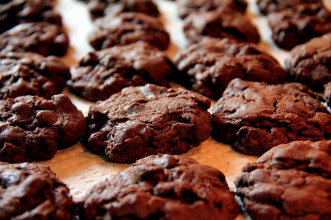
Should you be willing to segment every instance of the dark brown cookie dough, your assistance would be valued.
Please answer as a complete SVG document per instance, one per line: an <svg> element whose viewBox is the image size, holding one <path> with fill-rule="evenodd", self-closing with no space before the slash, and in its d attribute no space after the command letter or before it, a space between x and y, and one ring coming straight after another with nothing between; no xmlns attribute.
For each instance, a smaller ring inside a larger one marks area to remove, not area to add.
<svg viewBox="0 0 331 220"><path fill-rule="evenodd" d="M91 52L81 60L79 66L72 71L72 79L69 83L69 87L72 92L90 101L95 101L107 99L109 96L120 91L125 87L131 86L144 85L147 83L151 83L164 86L168 86L167 78L176 72L176 69L172 63L163 52L143 42L138 42L133 44L121 46L117 46L107 49L95 52Z"/></svg>
<svg viewBox="0 0 331 220"><path fill-rule="evenodd" d="M164 28L162 23L156 18L140 13L122 13L115 17L106 17L97 19L95 23L97 27L89 36L89 44L97 50L108 48L117 45L124 45L133 43L139 41L143 41L148 43L162 50L166 50L170 42L170 38L169 35Z"/></svg>
<svg viewBox="0 0 331 220"><path fill-rule="evenodd" d="M185 90L177 90L148 84L142 87L129 87L124 89L119 93L115 94L106 100L90 107L87 120L88 126L88 130L85 136L85 143L91 150L94 153L106 156L109 160L119 162L131 162L149 155L161 153L180 154L185 152L194 146L206 140L210 135L210 114L207 110L210 106L210 100L203 96L193 92Z"/></svg>
<svg viewBox="0 0 331 220"><path fill-rule="evenodd" d="M294 8L298 6L300 4L305 4L318 3L322 4L323 1L321 0L257 0L257 5L259 9L262 14L266 15L272 12L276 12L284 10L290 8Z"/></svg>
<svg viewBox="0 0 331 220"><path fill-rule="evenodd" d="M195 12L204 12L216 10L220 10L221 11L225 9L233 10L237 12L244 13L245 13L247 6L247 2L244 0L177 0L176 4L177 2L178 13L181 18L184 18Z"/></svg>
<svg viewBox="0 0 331 220"><path fill-rule="evenodd" d="M243 172L238 178L235 183L237 188L237 195L242 199L245 208L248 213L253 219L260 220L270 219L277 220L286 219L290 220L309 219L331 219L331 164L330 160L331 154L331 140L318 142L302 141L297 141L275 147L266 153L254 163L249 163L244 166Z"/></svg>
<svg viewBox="0 0 331 220"><path fill-rule="evenodd" d="M315 37L331 32L331 12L324 8L322 4L303 4L295 7L286 9L279 12L270 13L268 16L268 22L270 27L272 31L272 38L278 47L285 49L291 49L297 45L304 43Z"/></svg>
<svg viewBox="0 0 331 220"><path fill-rule="evenodd" d="M331 106L331 82L330 82L324 85L324 93L326 100L327 101L329 106Z"/></svg>
<svg viewBox="0 0 331 220"><path fill-rule="evenodd" d="M235 41L227 39L220 40L218 39L206 38L198 44L193 44L186 49L178 53L174 58L174 62L181 73L174 75L176 81L182 84L192 90L214 99L220 98L228 83L235 78L240 78L251 81L263 81L269 83L285 83L286 73L277 61L270 55L260 49L256 45L249 43L239 43Z"/></svg>
<svg viewBox="0 0 331 220"><path fill-rule="evenodd" d="M307 87L298 83L290 83L286 84L270 85L260 82L250 82L239 79L235 79L230 82L221 99L215 104L212 116L212 135L215 139L225 143L233 145L234 149L245 154L260 155L277 145L297 140L309 140L316 141L331 138L331 116L326 107L321 104L322 97L315 93Z"/></svg>
<svg viewBox="0 0 331 220"><path fill-rule="evenodd" d="M24 95L35 95L42 96L49 99L52 95L60 93L66 85L66 81L70 79L70 68L57 58L53 57L45 57L32 53L21 53L17 52L11 53L0 54L0 75L1 79L0 84L0 99L12 98Z"/></svg>
<svg viewBox="0 0 331 220"><path fill-rule="evenodd" d="M245 42L258 43L260 38L257 28L251 23L249 19L242 14L231 10L222 10L224 11L219 11L199 12L193 13L184 20L183 28L185 36L192 42L199 42L203 37L226 38L234 39L241 42Z"/></svg>
<svg viewBox="0 0 331 220"><path fill-rule="evenodd" d="M68 49L69 45L69 39L67 35L63 30L61 26L55 25L45 22L35 22L31 23L26 23L20 24L7 31L0 35L0 53L6 53L11 51L20 52L34 52L46 56L50 55L63 56L65 55Z"/></svg>
<svg viewBox="0 0 331 220"><path fill-rule="evenodd" d="M181 219L200 220L235 219L239 212L239 207L235 200L232 192L230 192L224 176L221 172L216 169L209 166L199 164L194 160L188 157L165 155L151 156L140 160L111 179L107 179L95 185L87 195L81 214L84 219L104 219L106 216L112 219L166 219L170 220Z"/></svg>
<svg viewBox="0 0 331 220"><path fill-rule="evenodd" d="M94 19L105 16L115 16L121 14L119 13L128 12L135 12L142 13L146 14L150 16L157 17L159 14L158 8L156 4L151 0L90 0L88 6L92 19Z"/></svg>
<svg viewBox="0 0 331 220"><path fill-rule="evenodd" d="M317 91L323 91L323 85L331 81L331 33L323 36L322 37L314 38L306 43L298 46L293 49L289 58L285 61L285 65L288 72L291 80L297 81L304 84Z"/></svg>
<svg viewBox="0 0 331 220"><path fill-rule="evenodd" d="M21 23L43 21L48 22L54 24L62 25L62 20L61 15L54 11L54 7L56 3L56 0L6 0L0 2L0 33L1 33Z"/></svg>
<svg viewBox="0 0 331 220"><path fill-rule="evenodd" d="M0 100L0 161L13 162L18 162L38 160L46 160L52 158L58 149L62 149L74 144L77 140L83 136L85 129L86 121L83 115L74 105L66 95L55 95L49 100L36 96L21 96L14 99L10 98L4 100Z"/></svg>
<svg viewBox="0 0 331 220"><path fill-rule="evenodd" d="M47 166L27 163L15 164L11 164L0 162L0 192L1 196L0 201L0 219L59 219L68 220L72 219L71 210L73 206L72 198L69 194L69 190L67 186L55 176L55 175Z"/></svg>

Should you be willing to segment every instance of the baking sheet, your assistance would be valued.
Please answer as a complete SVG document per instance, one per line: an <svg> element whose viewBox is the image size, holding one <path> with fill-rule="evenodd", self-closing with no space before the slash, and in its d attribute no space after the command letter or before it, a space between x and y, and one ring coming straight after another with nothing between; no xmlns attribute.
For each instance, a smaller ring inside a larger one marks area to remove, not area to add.
<svg viewBox="0 0 331 220"><path fill-rule="evenodd" d="M37 163L48 165L55 172L58 177L67 184L70 189L74 200L80 200L84 195L93 185L99 181L113 176L130 165L128 164L113 163L108 161L103 157L93 154L87 149L83 147L80 142L75 145L63 150L59 150L53 159ZM64 24L69 35L71 46L68 53L63 59L64 62L73 67L77 64L78 60L88 52L92 50L87 41L87 34L93 30L93 25L89 17L86 4L77 0L58 0L57 10L62 14ZM255 161L258 157L245 155L235 152L230 146L215 141L209 137L209 139L183 155L188 156L196 160L202 164L209 165L218 169L224 173L231 189L235 188L233 182L241 171L242 167L245 163ZM172 44L166 52L169 57L173 57L179 50L185 48L187 44L182 29L182 22L177 16L177 10L174 2L165 0L155 0L162 14L160 18L164 23L167 30L171 36ZM276 48L270 38L271 32L267 25L266 19L257 15L257 8L254 0L250 0L247 16L249 16L258 28L262 39L260 46L274 55L282 65L289 52ZM74 104L86 115L92 102L88 102L72 94L66 90L62 93L69 95ZM238 217L238 219L244 219L243 215ZM331 4L331 0L327 0L328 4Z"/></svg>

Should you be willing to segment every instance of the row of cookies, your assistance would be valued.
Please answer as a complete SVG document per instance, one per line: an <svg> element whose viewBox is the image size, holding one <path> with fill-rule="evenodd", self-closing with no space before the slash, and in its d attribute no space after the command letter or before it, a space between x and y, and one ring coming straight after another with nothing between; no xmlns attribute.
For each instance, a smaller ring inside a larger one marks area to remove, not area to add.
<svg viewBox="0 0 331 220"><path fill-rule="evenodd" d="M32 52L40 54L44 56L54 55L57 56L64 56L67 52L69 45L69 39L67 34L66 34L62 25L62 18L60 14L56 12L54 8L56 4L56 0L49 0L45 1L37 0L13 0L11 1L5 1L0 3L0 49L0 53L17 52Z"/></svg>
<svg viewBox="0 0 331 220"><path fill-rule="evenodd" d="M77 78L73 78L74 83L71 84L76 86L77 90L71 90L85 98L88 97L94 101L107 98L113 94L128 86L145 84L149 82L166 85L168 83L164 80L174 68L170 61L160 52L156 49L144 43L138 43L125 46L118 46L105 50L89 53L87 57L82 59L79 73ZM188 59L188 62L192 62L193 69L186 71L197 75L197 78L202 80L192 87L205 95L203 89L208 89L212 92L218 94L218 98L231 80L239 76L241 69L243 78L255 81L275 80L269 82L274 82L278 83L285 80L284 72L276 61L271 57L252 45L241 43L232 42L229 40L207 40L197 45L191 46L193 51L189 48L187 53L196 57L201 57L206 60L202 62ZM5 59L4 64L4 69L7 70L8 78L5 89L9 90L8 94L14 94L10 89L16 92L18 89L14 85L21 85L23 92L27 92L26 87L31 89L27 94L35 94L30 91L38 90L47 91L55 85L61 84L58 79L45 83L47 77L43 77L45 69L47 74L54 75L54 65L49 65L44 60L38 63L36 57L29 61L27 58L20 59L19 63L12 63L12 56L9 61ZM318 139L325 138L327 139L329 134L328 127L322 126L327 131L323 131L313 137ZM223 69L230 72L225 80L223 76L218 76L219 69ZM18 81L14 70L18 68L26 75L20 76ZM186 63L184 51L182 60L178 58L179 66ZM234 71L229 71L229 60L234 60L233 67ZM36 82L30 83L31 79L25 80L29 75L33 78L38 75ZM207 69L205 79L200 75L199 69L203 70ZM218 85L212 85L214 81L223 83L220 90ZM254 149L251 154L262 154L265 149L260 152ZM291 141L298 137L291 138L282 138L282 141ZM327 112L321 107L313 110L319 112ZM214 72L208 70L209 66L211 70L216 69L216 76L212 76ZM194 49L198 51L197 56L193 53ZM135 158L126 161L133 161L141 157ZM185 81L194 81L194 76L193 78ZM215 88L222 91L212 91ZM215 125L216 129L222 125ZM108 146L103 149L109 151ZM164 74L159 74L162 69ZM273 71L277 72L273 77ZM100 93L103 97L97 97ZM207 83L210 78L211 83ZM108 138L103 142L108 142ZM267 71L268 77L265 77ZM207 81L206 85L202 84ZM298 89L303 91L306 89ZM108 118L104 115L104 119ZM217 60L217 65L214 65ZM207 49L200 49L203 47ZM212 55L210 51L214 52ZM99 150L96 152L103 152ZM48 99L52 94L51 92Z"/></svg>
<svg viewBox="0 0 331 220"><path fill-rule="evenodd" d="M231 220L236 218L241 211L235 199L234 193L229 190L225 177L219 170L199 163L189 157L169 155L165 154L146 157L137 161L129 167L112 178L108 178L95 184L89 191L84 198L74 203L67 187L47 166L26 163L18 164L11 164L0 162L0 190L1 194L0 213L1 219L184 219L222 219ZM235 194L240 198L245 210L254 219L260 220L267 219L331 219L330 180L331 162L330 164L331 140L318 142L304 141L297 141L277 146L264 154L255 163L249 163L244 166L243 171L235 181Z"/></svg>
<svg viewBox="0 0 331 220"><path fill-rule="evenodd" d="M272 38L278 47L289 50L300 44L304 43L315 37L318 37L327 33L331 32L331 13L324 5L322 0L298 0L288 1L266 0L258 0L257 3L259 9L262 14L267 16L268 23L272 31Z"/></svg>

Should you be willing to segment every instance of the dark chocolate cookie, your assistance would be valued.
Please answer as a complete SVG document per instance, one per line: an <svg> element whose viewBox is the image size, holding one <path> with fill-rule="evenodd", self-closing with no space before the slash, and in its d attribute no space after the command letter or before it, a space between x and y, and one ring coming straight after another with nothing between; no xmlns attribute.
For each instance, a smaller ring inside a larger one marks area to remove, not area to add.
<svg viewBox="0 0 331 220"><path fill-rule="evenodd" d="M247 6L247 2L244 0L177 0L176 4L177 2L178 13L181 18L184 18L195 12L204 12L216 10L221 10L228 9L236 11L241 13L245 13Z"/></svg>
<svg viewBox="0 0 331 220"><path fill-rule="evenodd" d="M185 152L194 146L206 140L210 135L210 114L207 110L210 106L210 100L203 96L193 92L185 90L177 90L149 84L142 87L129 87L124 89L119 93L113 95L106 100L90 107L87 120L88 126L88 130L85 136L85 143L95 154L105 155L109 160L119 162L132 162L148 155L163 153L180 154Z"/></svg>
<svg viewBox="0 0 331 220"><path fill-rule="evenodd" d="M239 43L235 41L227 39L220 40L218 39L207 38L199 43L190 46L186 49L182 51L174 58L174 62L181 74L175 76L175 80L180 83L193 90L211 98L218 99L220 97L230 81L235 78L240 78L251 81L263 81L269 83L285 83L286 73L277 61L270 55L260 49L256 45L249 43Z"/></svg>
<svg viewBox="0 0 331 220"><path fill-rule="evenodd" d="M115 16L121 14L119 13L128 12L135 12L142 13L155 17L157 17L159 14L158 8L156 4L151 0L90 0L88 6L91 16L94 19L105 16Z"/></svg>
<svg viewBox="0 0 331 220"><path fill-rule="evenodd" d="M298 6L300 4L322 3L324 1L322 0L257 0L257 5L259 9L262 14L266 15L272 12L276 12L284 10L290 8L294 8Z"/></svg>
<svg viewBox="0 0 331 220"><path fill-rule="evenodd" d="M107 99L109 96L120 91L125 87L140 85L145 85L147 82L164 86L168 86L167 78L177 70L163 52L143 42L138 42L133 44L121 46L117 46L107 49L95 52L91 52L81 60L79 66L75 69L72 70L72 79L69 83L69 87L72 92L90 101L95 101Z"/></svg>
<svg viewBox="0 0 331 220"><path fill-rule="evenodd" d="M140 13L122 13L115 17L106 17L97 19L95 23L97 27L89 36L89 44L97 50L108 48L117 45L124 45L133 43L139 41L143 41L148 43L162 50L166 50L170 42L170 38L169 35L164 28L162 23L156 18Z"/></svg>
<svg viewBox="0 0 331 220"><path fill-rule="evenodd" d="M35 95L42 96L49 99L52 95L60 93L66 85L66 81L70 78L70 68L57 58L53 57L45 57L32 53L21 53L17 52L11 53L0 54L0 75L1 79L0 84L0 99L12 98L23 95Z"/></svg>
<svg viewBox="0 0 331 220"><path fill-rule="evenodd" d="M322 97L315 93L307 87L298 83L290 83L286 84L270 85L260 82L250 82L239 79L233 79L224 92L222 98L215 104L212 116L212 134L213 138L225 143L234 145L235 150L245 154L260 155L277 145L297 140L309 140L316 141L331 138L331 116L326 107L321 104Z"/></svg>
<svg viewBox="0 0 331 220"><path fill-rule="evenodd" d="M0 162L0 219L59 219L68 220L72 219L71 209L74 205L67 186L55 176L55 175L47 166L27 163L15 164L11 164Z"/></svg>
<svg viewBox="0 0 331 220"><path fill-rule="evenodd" d="M239 213L239 207L234 198L233 194L229 189L224 176L221 172L216 169L209 166L199 164L194 160L188 157L165 155L151 156L140 160L111 179L107 179L94 186L87 195L82 210L81 215L85 219L163 219L172 220L179 219L202 220L216 220L221 219L234 220Z"/></svg>
<svg viewBox="0 0 331 220"><path fill-rule="evenodd" d="M53 9L57 0L6 0L0 2L0 33L1 33L21 23L43 21L48 22L54 24L62 25L62 20L61 15L54 11Z"/></svg>
<svg viewBox="0 0 331 220"><path fill-rule="evenodd" d="M331 82L330 82L324 85L324 93L326 100L327 101L329 106L331 106Z"/></svg>
<svg viewBox="0 0 331 220"><path fill-rule="evenodd" d="M314 38L308 42L302 45L299 45L291 51L291 56L285 61L285 65L291 79L292 80L297 81L306 85L317 91L323 91L323 85L331 81L331 33L323 36L322 37Z"/></svg>
<svg viewBox="0 0 331 220"><path fill-rule="evenodd" d="M266 153L254 163L249 163L244 166L243 172L238 178L235 183L237 188L237 195L242 199L245 209L252 218L256 220L266 220L264 219L281 220L285 219L290 220L308 219L310 220L327 219L331 219L331 164L330 160L331 154L331 140L326 141L315 142L307 141L297 141L275 147Z"/></svg>
<svg viewBox="0 0 331 220"><path fill-rule="evenodd" d="M36 96L21 96L14 99L10 98L4 100L0 100L0 161L13 162L19 162L37 160L46 160L52 158L58 149L64 148L74 144L83 134L85 130L86 122L83 115L72 103L66 95L55 95L49 100Z"/></svg>
<svg viewBox="0 0 331 220"><path fill-rule="evenodd" d="M184 20L183 30L185 35L189 41L194 42L199 42L204 36L218 38L227 38L234 39L238 41L244 42L259 43L260 37L257 28L251 23L249 19L242 14L231 10L222 10L224 11L219 11L199 12L193 13Z"/></svg>
<svg viewBox="0 0 331 220"><path fill-rule="evenodd" d="M7 31L0 35L0 53L6 53L11 51L20 52L33 52L38 53L44 56L52 55L61 56L65 55L69 46L69 39L67 35L63 30L61 26L55 25L45 22L35 22L29 23L20 24Z"/></svg>
<svg viewBox="0 0 331 220"><path fill-rule="evenodd" d="M278 12L270 13L268 16L268 22L270 27L272 31L272 38L278 47L285 49L291 49L297 45L304 43L315 37L331 32L331 12L324 8L322 4L303 4L297 6L293 8L289 8L285 10Z"/></svg>

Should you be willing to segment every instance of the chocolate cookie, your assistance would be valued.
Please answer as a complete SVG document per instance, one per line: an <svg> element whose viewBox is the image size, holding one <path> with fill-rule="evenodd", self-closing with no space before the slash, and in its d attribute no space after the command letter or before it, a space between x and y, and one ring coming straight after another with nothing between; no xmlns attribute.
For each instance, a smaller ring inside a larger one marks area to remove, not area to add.
<svg viewBox="0 0 331 220"><path fill-rule="evenodd" d="M107 179L94 186L87 195L83 207L81 215L85 219L165 219L172 220L177 219L204 220L229 219L227 220L235 219L239 212L239 207L235 200L232 192L230 192L224 176L221 172L216 169L209 166L199 164L194 160L188 157L165 155L151 156L140 160L111 179Z"/></svg>
<svg viewBox="0 0 331 220"><path fill-rule="evenodd" d="M108 17L100 18L95 21L96 26L97 26L96 30L89 35L89 42L94 49L98 50L108 48L117 45L124 45L133 43L139 41L143 41L148 43L162 50L166 50L170 42L170 38L169 35L164 28L162 23L156 18L140 13L122 13L115 17Z"/></svg>
<svg viewBox="0 0 331 220"><path fill-rule="evenodd" d="M259 9L262 14L266 15L272 12L275 12L282 11L289 8L294 8L301 4L305 4L318 3L322 4L323 0L257 0L257 5Z"/></svg>
<svg viewBox="0 0 331 220"><path fill-rule="evenodd" d="M70 70L68 66L61 62L58 58L52 57L45 57L32 53L22 53L17 52L13 53L0 54L0 75L1 79L0 86L0 99L12 98L23 95L35 95L42 96L49 99L52 95L60 93L65 86L68 79L70 79Z"/></svg>
<svg viewBox="0 0 331 220"><path fill-rule="evenodd" d="M105 16L116 16L124 12L134 12L143 13L154 17L158 17L159 13L159 11L157 5L151 0L90 0L88 6L92 19L94 19Z"/></svg>
<svg viewBox="0 0 331 220"><path fill-rule="evenodd" d="M72 198L69 194L69 190L67 186L55 176L55 175L47 166L27 163L15 164L11 164L0 162L0 192L1 196L0 201L0 219L59 219L68 220L72 219L71 210L73 206Z"/></svg>
<svg viewBox="0 0 331 220"><path fill-rule="evenodd" d="M0 101L0 161L13 162L19 162L37 160L46 160L52 158L56 152L58 148L62 149L76 143L79 138L83 136L86 123L84 116L72 103L66 95L55 95L49 100L36 96L21 96L14 99L10 98Z"/></svg>
<svg viewBox="0 0 331 220"><path fill-rule="evenodd" d="M286 73L277 61L270 55L264 52L255 45L250 43L239 43L235 41L227 39L220 40L218 39L207 38L199 43L193 44L186 49L178 53L174 58L174 62L180 72L180 75L175 75L176 81L195 91L211 98L217 99L220 97L230 81L235 78L240 78L251 81L262 81L270 83L285 83Z"/></svg>
<svg viewBox="0 0 331 220"><path fill-rule="evenodd" d="M331 82L330 82L324 85L324 94L329 106L331 106Z"/></svg>
<svg viewBox="0 0 331 220"><path fill-rule="evenodd" d="M222 98L215 104L212 116L212 134L213 138L225 143L233 145L234 149L245 154L260 155L277 145L297 140L310 140L315 141L331 138L331 116L326 107L321 104L322 97L315 93L307 87L298 83L290 83L286 84L270 85L260 82L250 82L239 79L233 79L224 92Z"/></svg>
<svg viewBox="0 0 331 220"><path fill-rule="evenodd" d="M310 87L315 90L319 91L323 91L323 85L331 81L331 33L321 37L315 38L304 44L296 46L291 52L291 56L285 61L285 65L291 79L292 80L300 82Z"/></svg>
<svg viewBox="0 0 331 220"><path fill-rule="evenodd" d="M85 136L85 143L91 150L94 153L106 156L109 160L119 162L132 162L148 155L163 153L180 154L185 152L194 146L208 139L210 135L210 115L207 110L210 106L210 100L205 97L187 90L177 90L149 84L142 87L129 87L124 89L119 93L113 95L106 100L90 107L87 120L88 126L88 130Z"/></svg>
<svg viewBox="0 0 331 220"><path fill-rule="evenodd" d="M0 2L0 33L1 33L21 23L43 21L48 22L54 24L62 25L62 20L61 15L54 11L53 9L57 0L6 0Z"/></svg>
<svg viewBox="0 0 331 220"><path fill-rule="evenodd" d="M195 12L205 12L209 11L218 10L223 11L221 10L228 9L233 10L241 13L245 13L247 6L247 2L244 0L177 0L176 4L177 2L178 13L181 18L184 18Z"/></svg>
<svg viewBox="0 0 331 220"><path fill-rule="evenodd" d="M297 45L304 43L315 37L331 32L331 12L324 8L322 4L303 4L297 6L293 8L289 8L285 10L278 12L270 13L268 16L268 22L270 27L272 31L272 38L278 47L285 49L291 49Z"/></svg>
<svg viewBox="0 0 331 220"><path fill-rule="evenodd" d="M249 19L242 14L235 12L231 10L225 10L221 11L215 11L194 13L187 17L184 21L183 29L185 35L189 41L194 42L199 42L205 36L217 38L227 38L234 39L241 42L245 42L258 43L260 38L257 28L251 23Z"/></svg>
<svg viewBox="0 0 331 220"><path fill-rule="evenodd" d="M72 92L90 101L95 101L107 99L111 95L120 91L125 87L140 85L144 85L147 83L152 83L165 86L168 86L167 78L176 71L174 66L164 53L146 43L138 42L133 44L121 46L117 46L107 49L95 52L91 52L80 61L79 66L72 71L73 76L69 83L69 87Z"/></svg>
<svg viewBox="0 0 331 220"><path fill-rule="evenodd" d="M280 145L272 149L259 158L257 162L246 164L243 169L243 173L239 176L235 183L237 188L237 194L242 200L247 213L254 219L259 220L271 219L276 220L286 219L290 220L307 219L331 219L331 164L330 160L331 154L331 140L318 142L302 141L292 142L288 144Z"/></svg>
<svg viewBox="0 0 331 220"><path fill-rule="evenodd" d="M6 53L11 51L20 52L33 52L38 53L44 56L52 55L61 56L65 55L69 46L69 39L67 35L63 30L61 26L55 25L45 22L35 22L29 23L20 24L9 30L0 35L0 53Z"/></svg>

